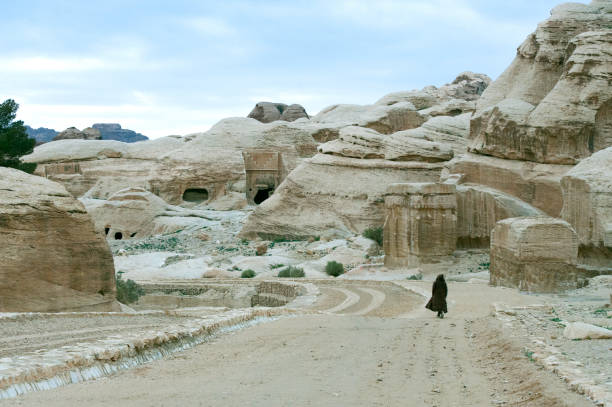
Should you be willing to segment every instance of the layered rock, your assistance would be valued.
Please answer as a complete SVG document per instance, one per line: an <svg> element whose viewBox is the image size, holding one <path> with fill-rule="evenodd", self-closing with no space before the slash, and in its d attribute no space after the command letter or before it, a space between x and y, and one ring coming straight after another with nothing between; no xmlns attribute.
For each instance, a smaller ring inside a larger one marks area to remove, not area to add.
<svg viewBox="0 0 612 407"><path fill-rule="evenodd" d="M539 164L533 162L503 159L473 154L466 154L448 162L448 173L453 174L461 174L462 183L483 185L515 197L553 217L559 216L563 205L560 180L572 167L568 165Z"/></svg>
<svg viewBox="0 0 612 407"><path fill-rule="evenodd" d="M440 87L429 86L419 90L396 92L388 94L384 96L375 103L379 105L391 105L403 102L409 102L418 110L428 109L434 106L449 102L456 102L462 113L474 110L475 105L462 103L461 102L477 100L491 82L491 80L487 75L470 72L463 72L456 77L453 82Z"/></svg>
<svg viewBox="0 0 612 407"><path fill-rule="evenodd" d="M70 127L63 131L58 134L53 140L53 141L73 139L92 140L101 140L102 138L99 130L90 127L83 130L82 131L74 127Z"/></svg>
<svg viewBox="0 0 612 407"><path fill-rule="evenodd" d="M406 183L402 184L391 184L387 189L385 196L385 206L386 212L384 228L385 267L416 267L422 262L434 262L439 258L451 255L456 248L457 204L455 189L455 185L435 183Z"/></svg>
<svg viewBox="0 0 612 407"><path fill-rule="evenodd" d="M327 107L311 119L314 123L331 126L339 128L351 125L369 128L383 134L390 134L398 131L410 129L418 127L426 121L426 117L417 112L415 106L409 102L400 102L390 106L384 105L362 105L340 104Z"/></svg>
<svg viewBox="0 0 612 407"><path fill-rule="evenodd" d="M593 1L590 5L567 3L553 9L550 18L539 25L535 33L531 34L518 49L516 59L499 78L487 88L477 103L477 108L472 120L470 134L472 151L503 158L558 164L573 164L597 150L611 146L609 109L612 96L612 73L609 68L612 63L612 5L606 1Z"/></svg>
<svg viewBox="0 0 612 407"><path fill-rule="evenodd" d="M314 236L345 236L361 232L369 226L382 226L384 221L384 194L388 184L404 182L434 182L438 180L442 169L442 163L392 161L380 159L363 160L326 154L319 154L312 158L305 160L301 165L291 172L271 197L258 207L254 213L249 216L241 233L243 237L252 238L258 236L265 238L283 237L294 238L302 238Z"/></svg>
<svg viewBox="0 0 612 407"><path fill-rule="evenodd" d="M582 286L590 275L583 270L576 267L578 250L578 241L576 233L569 223L562 220L548 217L528 217L524 218L511 218L498 222L492 234L491 241L491 250L490 281L492 285L499 285L511 287L517 287L522 290L534 292L557 292Z"/></svg>
<svg viewBox="0 0 612 407"><path fill-rule="evenodd" d="M113 140L125 142L130 143L148 140L148 137L129 129L123 129L120 124L116 123L97 123L92 126L92 128L99 130L101 135L101 139L106 140Z"/></svg>
<svg viewBox="0 0 612 407"><path fill-rule="evenodd" d="M245 166L242 153L247 150L262 149L282 154L282 173L289 173L300 161L315 154L317 143L311 134L319 129L298 123L279 122L264 124L249 118L231 118L223 120L204 133L196 133L182 138L170 137L130 144L113 141L98 141L66 140L38 146L32 154L24 158L25 161L39 163L38 174L63 183L74 196L101 199L106 199L119 190L131 187L143 188L154 193L170 204L194 206L183 198L186 191L196 189L205 191L209 198L199 203L215 204L217 200L223 200L238 193L245 194ZM235 207L234 202L229 202L224 206Z"/></svg>
<svg viewBox="0 0 612 407"><path fill-rule="evenodd" d="M113 260L107 244L102 236L95 232L91 219L82 204L72 197L60 184L15 170L0 167L0 255L2 262L0 269L0 312L106 311L119 310L115 298L115 278Z"/></svg>
<svg viewBox="0 0 612 407"><path fill-rule="evenodd" d="M156 234L171 233L184 228L199 219L210 219L200 211L189 210L168 204L160 198L142 188L128 188L117 192L105 200L83 198L82 201L94 221L95 229L98 233L103 234L110 240L123 240L133 238L140 238Z"/></svg>
<svg viewBox="0 0 612 407"><path fill-rule="evenodd" d="M268 123L279 120L291 122L301 118L309 118L303 106L297 104L287 105L282 103L260 102L259 101L247 117L257 120L263 123Z"/></svg>
<svg viewBox="0 0 612 407"><path fill-rule="evenodd" d="M562 178L561 183L563 195L563 208L560 215L576 229L580 246L580 261L588 264L612 268L612 147L596 153L573 168Z"/></svg>

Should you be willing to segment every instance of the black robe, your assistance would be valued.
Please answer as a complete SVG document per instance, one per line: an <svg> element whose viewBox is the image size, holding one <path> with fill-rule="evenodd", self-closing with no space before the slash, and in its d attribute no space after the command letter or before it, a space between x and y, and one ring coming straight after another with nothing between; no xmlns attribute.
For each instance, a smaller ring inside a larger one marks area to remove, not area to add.
<svg viewBox="0 0 612 407"><path fill-rule="evenodd" d="M447 286L444 280L437 280L433 283L432 293L432 297L427 304L426 308L436 312L443 311L441 312L447 313L447 306L446 299L448 291Z"/></svg>

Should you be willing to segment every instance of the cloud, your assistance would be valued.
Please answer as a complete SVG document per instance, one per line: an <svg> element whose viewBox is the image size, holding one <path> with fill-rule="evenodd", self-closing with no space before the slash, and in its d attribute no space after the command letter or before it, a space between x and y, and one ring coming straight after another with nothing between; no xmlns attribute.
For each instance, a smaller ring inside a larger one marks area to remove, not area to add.
<svg viewBox="0 0 612 407"><path fill-rule="evenodd" d="M183 24L187 27L203 35L215 37L229 37L237 34L237 30L228 24L223 20L216 18L202 16L183 20Z"/></svg>

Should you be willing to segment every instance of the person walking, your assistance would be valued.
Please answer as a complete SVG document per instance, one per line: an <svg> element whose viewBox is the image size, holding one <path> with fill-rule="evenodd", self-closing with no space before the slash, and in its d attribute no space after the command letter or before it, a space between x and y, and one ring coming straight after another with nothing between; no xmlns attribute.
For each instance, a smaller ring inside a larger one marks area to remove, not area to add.
<svg viewBox="0 0 612 407"><path fill-rule="evenodd" d="M431 310L435 312L437 311L437 316L440 318L444 318L444 313L448 313L446 300L448 289L443 274L437 275L437 277L433 285L432 290L432 297L427 304L426 308Z"/></svg>

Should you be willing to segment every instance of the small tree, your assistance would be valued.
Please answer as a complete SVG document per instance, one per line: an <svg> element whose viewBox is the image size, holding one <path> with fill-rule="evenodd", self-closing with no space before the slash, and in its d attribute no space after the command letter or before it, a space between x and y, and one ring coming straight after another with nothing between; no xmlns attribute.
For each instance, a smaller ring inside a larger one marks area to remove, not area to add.
<svg viewBox="0 0 612 407"><path fill-rule="evenodd" d="M343 264L335 261L330 261L326 264L325 271L327 274L332 276L337 277L344 273L344 268Z"/></svg>
<svg viewBox="0 0 612 407"><path fill-rule="evenodd" d="M21 162L20 157L31 153L35 145L36 141L28 137L25 127L22 121L15 121L16 115L19 105L11 98L0 104L0 166L18 169L32 174L36 167L36 163L25 163Z"/></svg>

